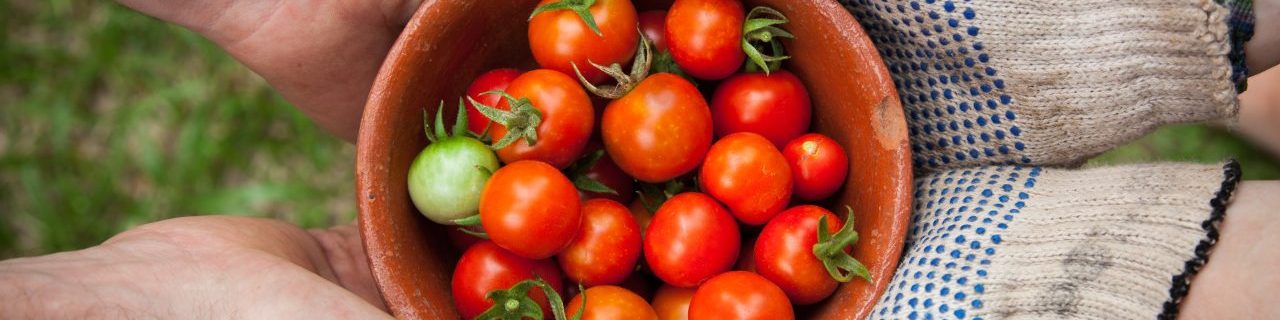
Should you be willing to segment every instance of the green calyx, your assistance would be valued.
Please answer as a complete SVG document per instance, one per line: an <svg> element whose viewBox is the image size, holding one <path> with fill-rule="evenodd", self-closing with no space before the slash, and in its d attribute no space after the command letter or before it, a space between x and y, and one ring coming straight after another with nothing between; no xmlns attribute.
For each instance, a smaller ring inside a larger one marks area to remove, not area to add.
<svg viewBox="0 0 1280 320"><path fill-rule="evenodd" d="M617 99L622 97L647 77L652 63L652 55L649 41L638 28L640 42L629 74L623 72L621 65L614 63L607 67L588 61L594 67L612 77L617 81L617 85L607 86L597 86L591 83L583 76L576 63L570 62L579 80L587 90L598 96L609 99Z"/></svg>
<svg viewBox="0 0 1280 320"><path fill-rule="evenodd" d="M852 280L855 275L871 282L869 270L861 263L843 250L843 249L856 243L859 237L854 227L854 219L852 207L845 206L848 212L846 222L838 232L833 235L828 232L828 224L825 214L819 220L817 234L817 242L813 247L813 253L823 264L832 278L839 282L847 282Z"/></svg>
<svg viewBox="0 0 1280 320"><path fill-rule="evenodd" d="M587 171L594 166L604 154L605 150L597 150L597 151L586 155L565 169L566 176L570 177L576 188L583 191L604 194L618 195L617 191L602 183L601 182L586 175Z"/></svg>
<svg viewBox="0 0 1280 320"><path fill-rule="evenodd" d="M795 39L794 35L778 26L790 22L780 11L764 6L752 8L744 21L741 45L744 52L751 61L747 65L747 71L763 71L768 75L771 71L780 69L782 61L790 58L785 53L779 38ZM761 48L768 49L768 54L762 52Z"/></svg>
<svg viewBox="0 0 1280 320"><path fill-rule="evenodd" d="M544 12L558 10L569 10L574 12L579 16L592 32L599 36L604 37L598 26L594 18L588 10L597 0L563 0L550 3L538 7L530 14L529 21L538 14Z"/></svg>
<svg viewBox="0 0 1280 320"><path fill-rule="evenodd" d="M490 91L483 93L487 95L494 94L501 95L509 104L511 110L503 110L488 106L468 97L471 102L482 115L496 123L503 125L507 130L506 134L490 146L494 150L502 149L523 138L530 147L536 145L538 139L537 130L542 121L543 116L540 110L536 108L528 98L516 98L502 91Z"/></svg>
<svg viewBox="0 0 1280 320"><path fill-rule="evenodd" d="M468 128L468 118L465 104L460 97L459 104L458 113L453 127L451 133L446 131L443 121L444 101L438 106L433 126L428 116L428 112L424 111L423 116L424 132L429 141L433 143L451 137L458 136L472 138L484 142L487 135L488 128L486 127L485 132L479 135L472 134ZM480 168L486 170L488 169Z"/></svg>
<svg viewBox="0 0 1280 320"><path fill-rule="evenodd" d="M452 220L453 223L458 227L458 231L483 239L489 239L489 236L484 231L475 231L468 227L473 227L482 228L481 223L481 216L477 214L468 217Z"/></svg>
<svg viewBox="0 0 1280 320"><path fill-rule="evenodd" d="M504 320L543 319L542 309L528 294L535 286L541 290L547 298L555 320L578 320L585 311L586 298L583 294L583 304L572 317L566 317L565 305L562 299L550 285L539 277L535 277L535 279L518 282L509 289L501 289L492 291L486 294L486 298L494 302L493 306L479 315L474 319L481 320L499 319ZM580 292L584 292L580 283L579 285Z"/></svg>

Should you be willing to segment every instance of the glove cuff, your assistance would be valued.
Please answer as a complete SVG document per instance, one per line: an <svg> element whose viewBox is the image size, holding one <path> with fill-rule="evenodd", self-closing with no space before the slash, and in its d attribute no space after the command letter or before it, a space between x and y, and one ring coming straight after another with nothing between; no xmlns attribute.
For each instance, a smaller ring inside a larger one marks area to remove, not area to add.
<svg viewBox="0 0 1280 320"><path fill-rule="evenodd" d="M1208 254L1219 238L1219 228L1225 216L1227 205L1241 178L1241 168L1236 160L1231 160L1223 165L1223 180L1218 190L1210 202L1211 211L1208 219L1203 221L1200 226L1205 234L1196 245L1193 257L1185 261L1182 272L1172 278L1173 284L1169 291L1169 298L1163 305L1159 319L1176 319L1180 308L1180 304L1189 291L1191 280L1204 266L1208 259Z"/></svg>
<svg viewBox="0 0 1280 320"><path fill-rule="evenodd" d="M1223 217L1226 203L1239 179L1239 166L1232 162L1223 166L1166 164L1116 167L1080 171L1044 170L1037 187L1029 190L1025 206L1036 210L1034 214L1022 214L1010 221L1004 232L1001 259L991 259L989 282L990 292L984 297L995 314L1033 316L1067 315L1073 318L1129 318L1174 317L1190 283L1190 279L1203 265L1218 235L1217 228Z"/></svg>
<svg viewBox="0 0 1280 320"><path fill-rule="evenodd" d="M1229 30L1231 49L1228 55L1231 61L1233 71L1232 78L1236 85L1237 92L1245 92L1247 83L1248 71L1245 61L1245 43L1251 40L1254 30L1253 0L1217 0L1218 3L1229 10L1229 15L1227 19L1227 24Z"/></svg>

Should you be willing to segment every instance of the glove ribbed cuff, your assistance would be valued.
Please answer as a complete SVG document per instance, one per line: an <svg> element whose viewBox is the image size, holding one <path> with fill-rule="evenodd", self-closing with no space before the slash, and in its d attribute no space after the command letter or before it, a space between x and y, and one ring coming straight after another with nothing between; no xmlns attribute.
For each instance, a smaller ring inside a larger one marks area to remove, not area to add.
<svg viewBox="0 0 1280 320"><path fill-rule="evenodd" d="M1239 166L1232 162L1222 168L1206 165L1164 164L1104 168L1079 171L1044 170L1036 188L1030 190L1026 207L1036 211L1023 213L1009 223L999 259L992 259L989 282L991 288L984 298L990 306L989 314L1007 317L1021 316L1108 319L1173 318L1187 290L1190 278L1203 266L1209 250L1217 238L1217 226L1223 217L1226 202L1238 181Z"/></svg>
<svg viewBox="0 0 1280 320"><path fill-rule="evenodd" d="M1233 76L1239 71L1234 69L1232 56L1232 39L1228 24L1233 11L1210 0L1117 2L1114 7L1104 4L1092 9L1082 9L1078 16L1080 34L1073 40L1059 39L1055 50L1034 55L1023 54L1017 66L1010 61L1009 77L1025 79L1024 86L1010 86L1015 101L1020 101L1018 125L1024 128L1022 137L1031 163L1076 165L1091 157L1138 138L1164 124L1224 120L1230 126L1238 113L1237 93ZM1028 47L1049 47L1034 37L1019 37L1020 42L991 48L1010 51L999 56L1016 57Z"/></svg>
<svg viewBox="0 0 1280 320"><path fill-rule="evenodd" d="M1253 0L1216 0L1219 4L1227 8L1230 12L1227 21L1230 36L1231 50L1229 54L1233 70L1232 79L1236 84L1237 92L1244 92L1247 88L1248 70L1245 61L1245 43L1251 39L1254 31L1255 18L1253 12Z"/></svg>

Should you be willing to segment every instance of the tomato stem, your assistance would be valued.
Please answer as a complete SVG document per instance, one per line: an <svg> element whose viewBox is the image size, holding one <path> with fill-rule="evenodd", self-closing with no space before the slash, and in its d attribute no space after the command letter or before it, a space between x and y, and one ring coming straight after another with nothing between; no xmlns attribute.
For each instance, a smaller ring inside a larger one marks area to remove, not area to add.
<svg viewBox="0 0 1280 320"><path fill-rule="evenodd" d="M474 319L483 320L493 319L512 320L518 320L527 318L542 319L543 315L541 307L529 295L529 291L535 287L541 289L548 300L555 320L566 320L563 300L548 283L536 275L534 279L521 281L507 289L498 289L487 293L486 297L494 302L494 305L479 315Z"/></svg>
<svg viewBox="0 0 1280 320"><path fill-rule="evenodd" d="M534 279L521 281L507 289L499 289L488 292L485 297L494 301L494 305L476 317L477 320L497 319L508 320L519 320L527 318L538 319L543 319L541 307L529 296L529 291L534 287L539 288L548 299L548 303L552 311L554 319L561 320L579 320L584 313L587 299L582 285L578 284L579 292L583 292L583 303L572 317L566 317L564 301L554 289L544 280L536 274Z"/></svg>
<svg viewBox="0 0 1280 320"><path fill-rule="evenodd" d="M621 98L647 77L652 61L652 55L649 41L638 28L640 44L634 58L630 74L624 73L620 65L615 63L607 67L600 65L588 60L589 64L601 71L614 78L618 83L612 86L597 86L593 84L584 77L575 62L571 64L579 80L587 90L598 96L610 99L616 99Z"/></svg>
<svg viewBox="0 0 1280 320"><path fill-rule="evenodd" d="M783 45L776 39L781 38L795 39L794 35L778 26L790 22L780 11L764 6L760 6L752 9L748 14L743 26L741 46L751 62L746 65L747 71L763 71L767 74L774 70L780 69L782 61L791 58L785 55ZM770 54L763 53L757 47L756 42L766 45Z"/></svg>
<svg viewBox="0 0 1280 320"><path fill-rule="evenodd" d="M854 217L852 208L846 205L847 213L846 222L836 234L831 235L828 230L827 216L823 215L819 218L817 234L817 241L812 250L815 255L823 264L832 278L839 282L849 282L855 275L871 282L869 270L860 262L844 251L845 248L856 243L859 237L854 227Z"/></svg>
<svg viewBox="0 0 1280 320"><path fill-rule="evenodd" d="M538 139L537 128L541 123L543 115L540 110L536 108L528 98L516 98L502 91L490 91L482 94L488 95L493 94L499 95L508 102L510 110L503 110L485 105L469 97L470 101L482 115L496 123L504 126L507 130L506 134L500 139L492 144L491 148L495 150L503 149L518 140L523 138L530 147L536 145ZM486 128L486 135L489 128Z"/></svg>
<svg viewBox="0 0 1280 320"><path fill-rule="evenodd" d="M458 136L472 138L483 141L483 135L487 134L488 127L486 126L485 132L480 135L475 135L470 132L467 125L468 119L465 102L459 97L459 105L458 112L451 134L445 130L443 120L444 101L442 100L437 108L433 125L427 112L424 110L423 116L424 132L428 139L432 143L454 136Z"/></svg>
<svg viewBox="0 0 1280 320"><path fill-rule="evenodd" d="M562 0L556 2L550 3L537 7L530 15L529 20L532 20L537 14L548 11L561 10L569 10L575 12L589 28L594 33L598 36L604 37L589 9L597 1L593 0Z"/></svg>

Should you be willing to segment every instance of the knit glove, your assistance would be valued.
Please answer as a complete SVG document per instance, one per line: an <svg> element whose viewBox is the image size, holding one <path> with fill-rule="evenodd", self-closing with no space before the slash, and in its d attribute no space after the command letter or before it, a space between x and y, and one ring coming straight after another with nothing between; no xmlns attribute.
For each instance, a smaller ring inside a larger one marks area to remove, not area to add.
<svg viewBox="0 0 1280 320"><path fill-rule="evenodd" d="M1220 5L1212 0L1074 0L1042 1L1010 0L841 0L872 37L893 76L909 120L915 168L923 171L994 164L1078 165L1088 158L1143 135L1161 124L1235 118L1237 83L1242 83L1245 75L1242 43L1252 34L1252 17L1248 0L1229 0Z"/></svg>
<svg viewBox="0 0 1280 320"><path fill-rule="evenodd" d="M1188 289L1190 277L1200 269L1218 236L1217 229L1239 176L1239 167L1233 161L1222 166L1175 164L1142 165L1080 170L1016 166L991 166L945 171L917 178L914 208L905 255L889 286L870 315L874 319L994 319L1017 318L1130 319L1174 318Z"/></svg>

